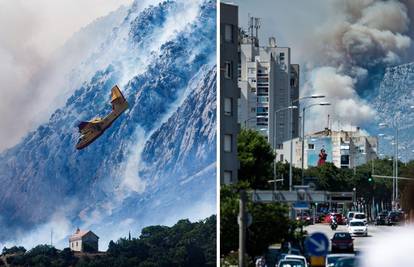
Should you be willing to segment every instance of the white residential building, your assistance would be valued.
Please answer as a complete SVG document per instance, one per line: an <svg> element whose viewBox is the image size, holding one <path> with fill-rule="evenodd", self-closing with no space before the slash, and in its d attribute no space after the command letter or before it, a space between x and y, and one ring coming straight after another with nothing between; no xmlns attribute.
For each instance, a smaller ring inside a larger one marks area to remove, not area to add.
<svg viewBox="0 0 414 267"><path fill-rule="evenodd" d="M289 114L290 110L285 110L275 113L275 111L288 107L299 97L299 64L291 65L291 59L290 48L286 47L278 47L274 38L269 38L269 46L260 46L257 38L250 35L241 38L240 51L239 80L239 86L241 90L241 95L238 105L238 119L242 127L255 129L267 137L269 142L274 147L281 148L284 141L298 136L298 125L299 116L298 109L292 111L292 117L290 121ZM292 129L292 134L288 133L290 128ZM293 127L288 127L290 123Z"/></svg>
<svg viewBox="0 0 414 267"><path fill-rule="evenodd" d="M91 231L82 231L78 228L74 234L70 236L69 241L69 247L72 251L81 252L97 252L98 250L98 246L99 238L96 234Z"/></svg>

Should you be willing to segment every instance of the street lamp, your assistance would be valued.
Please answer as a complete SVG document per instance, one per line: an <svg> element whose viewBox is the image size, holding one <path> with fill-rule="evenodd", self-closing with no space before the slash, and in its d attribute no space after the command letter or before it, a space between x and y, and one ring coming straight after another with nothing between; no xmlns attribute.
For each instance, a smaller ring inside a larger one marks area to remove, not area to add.
<svg viewBox="0 0 414 267"><path fill-rule="evenodd" d="M303 186L304 184L304 146L305 128L305 113L306 109L308 109L314 106L327 106L331 105L330 103L326 102L319 102L321 103L316 103L303 107L302 114L302 149L301 154L302 152L301 165L302 170L301 177L301 182Z"/></svg>
<svg viewBox="0 0 414 267"><path fill-rule="evenodd" d="M276 183L278 182L282 182L285 180L283 179L276 179L272 180L268 180L268 183L274 183L274 190L275 192L277 188Z"/></svg>
<svg viewBox="0 0 414 267"><path fill-rule="evenodd" d="M398 143L399 133L399 128L395 121L394 121L393 125L390 126L390 125L384 122L383 123L379 123L379 126L383 128L387 127L395 130L395 134L392 138L393 142L392 144L394 147L394 154L393 169L394 175L393 173L394 178L393 185L393 201L395 204L398 199L399 190L398 187L398 151L399 147Z"/></svg>
<svg viewBox="0 0 414 267"><path fill-rule="evenodd" d="M275 156L274 165L274 180L276 180L276 165L277 161L276 150L277 146L276 141L277 121L277 113L282 111L287 110L297 109L299 107L292 105L287 107L286 107L278 109L279 110L274 111L274 115L275 121L274 126L273 140ZM292 178L291 171L290 169L289 182L289 191L293 190L292 189ZM275 191L276 189L276 182L274 185ZM290 167L292 163L293 162L290 162ZM289 123L290 125L290 122ZM291 130L291 127L290 128Z"/></svg>

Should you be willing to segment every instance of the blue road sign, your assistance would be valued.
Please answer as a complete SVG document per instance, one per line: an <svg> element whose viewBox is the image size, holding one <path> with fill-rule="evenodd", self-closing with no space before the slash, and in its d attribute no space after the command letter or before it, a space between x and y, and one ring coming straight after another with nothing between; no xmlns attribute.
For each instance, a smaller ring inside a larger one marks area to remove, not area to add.
<svg viewBox="0 0 414 267"><path fill-rule="evenodd" d="M318 232L316 232L306 238L305 243L305 247L307 252L312 256L325 256L328 254L329 250L329 240L325 234Z"/></svg>
<svg viewBox="0 0 414 267"><path fill-rule="evenodd" d="M295 202L293 205L293 208L297 210L306 210L310 209L310 206L308 202L302 201L297 201L299 202Z"/></svg>

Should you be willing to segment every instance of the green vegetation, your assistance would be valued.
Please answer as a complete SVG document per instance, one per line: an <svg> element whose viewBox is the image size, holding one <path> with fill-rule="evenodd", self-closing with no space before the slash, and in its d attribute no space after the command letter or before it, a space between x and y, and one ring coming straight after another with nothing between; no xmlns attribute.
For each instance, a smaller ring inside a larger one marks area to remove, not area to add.
<svg viewBox="0 0 414 267"><path fill-rule="evenodd" d="M106 253L96 254L86 254L79 259L69 248L59 251L53 247L46 245L40 245L27 252L19 246L20 250L4 248L3 253L13 250L13 255L8 255L8 262L10 266L53 267L75 266L80 267L135 267L189 267L193 266L208 267L216 266L216 216L214 215L202 221L193 223L188 220L181 220L172 227L160 226L151 226L143 229L139 238L134 238L130 239L122 238L115 242L111 241Z"/></svg>
<svg viewBox="0 0 414 267"><path fill-rule="evenodd" d="M221 187L220 211L221 217L220 225L221 241L221 252L222 256L226 257L226 262L231 263L233 258L236 258L233 252L238 250L238 225L237 218L239 210L239 191L253 189L268 189L269 185L268 180L271 180L273 175L273 165L274 155L271 147L264 137L255 131L251 130L242 130L239 136L238 143L238 149L240 164L239 179L239 183L234 185ZM254 203L249 199L247 206L248 211L253 217L252 223L247 230L247 253L253 257L261 254L265 252L270 244L294 239L294 231L297 227L296 223L288 219L288 209L286 205L278 204L264 204Z"/></svg>

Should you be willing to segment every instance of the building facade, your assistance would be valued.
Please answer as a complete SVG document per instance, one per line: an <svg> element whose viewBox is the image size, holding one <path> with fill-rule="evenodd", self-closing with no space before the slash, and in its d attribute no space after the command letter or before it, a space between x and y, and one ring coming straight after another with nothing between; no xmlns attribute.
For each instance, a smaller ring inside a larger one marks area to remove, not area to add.
<svg viewBox="0 0 414 267"><path fill-rule="evenodd" d="M69 238L69 247L72 251L81 252L98 252L98 249L99 237L91 231L82 231L78 228L74 234Z"/></svg>
<svg viewBox="0 0 414 267"><path fill-rule="evenodd" d="M299 128L299 109L293 110L284 108L293 105L300 105L296 101L299 97L299 65L295 64L291 64L291 50L287 47L277 47L275 38L270 38L268 46L259 46L259 42L257 36L253 36L253 32L251 29L251 33L245 35L241 38L240 51L239 76L239 85L241 92L241 97L238 104L239 110L239 122L244 127L257 130L266 137L273 148L281 148L284 141L289 140L298 136Z"/></svg>
<svg viewBox="0 0 414 267"><path fill-rule="evenodd" d="M326 162L332 162L337 168L353 168L367 163L378 158L378 138L366 135L357 128L355 131L333 131L329 129L315 133L304 138L304 168L317 166ZM293 145L292 165L298 168L302 167L302 143L300 138L292 139ZM288 139L282 149L276 150L277 154L277 161L290 161L290 151L289 146L290 142Z"/></svg>
<svg viewBox="0 0 414 267"><path fill-rule="evenodd" d="M220 179L222 184L236 183L238 175L239 163L237 156L237 138L240 131L240 126L237 117L237 101L240 96L240 90L237 83L238 79L237 71L238 61L238 8L236 5L221 3L220 21L220 73L220 124Z"/></svg>

